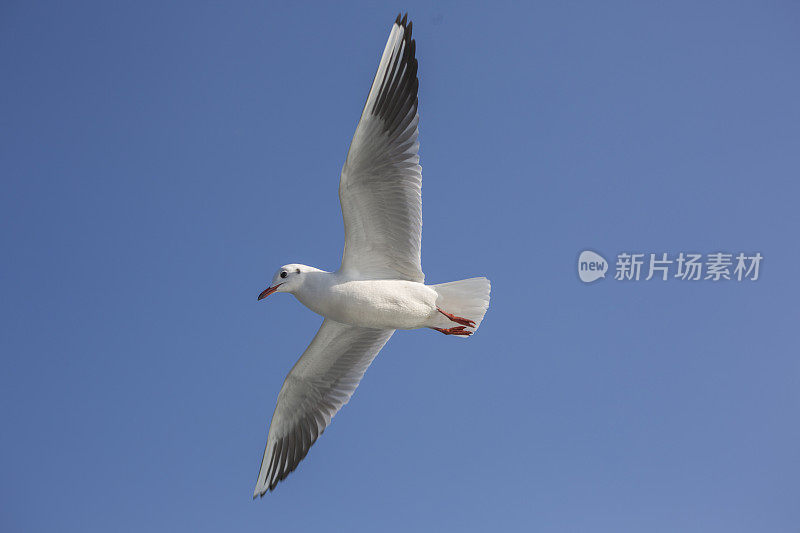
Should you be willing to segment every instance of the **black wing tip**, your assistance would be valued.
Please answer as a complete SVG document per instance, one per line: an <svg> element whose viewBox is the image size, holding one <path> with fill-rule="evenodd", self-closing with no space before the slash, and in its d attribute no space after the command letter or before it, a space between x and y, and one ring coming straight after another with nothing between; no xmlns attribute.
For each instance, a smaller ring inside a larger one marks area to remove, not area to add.
<svg viewBox="0 0 800 533"><path fill-rule="evenodd" d="M412 29L413 22L408 19L408 14L407 12L403 14L398 13L394 23L395 24L403 28L405 32L407 37L410 37Z"/></svg>
<svg viewBox="0 0 800 533"><path fill-rule="evenodd" d="M297 469L319 437L323 433L325 428L312 430L306 435L309 439L302 435L302 429L298 429L293 435L298 441L291 442L286 439L292 438L289 435L279 440L273 449L272 459L269 465L265 480L265 484L258 495L254 494L254 500L259 495L262 499L266 493L274 491L280 482L284 481L289 475ZM283 449L287 444L293 447L291 449L287 448L287 452L292 454L284 465L281 457ZM274 463L277 458L279 463ZM294 447L293 443L299 445Z"/></svg>
<svg viewBox="0 0 800 533"><path fill-rule="evenodd" d="M399 26L403 29L403 39L407 42L412 41L412 31L413 21L408 19L408 14L406 13L402 15L402 20L399 13L394 23Z"/></svg>
<svg viewBox="0 0 800 533"><path fill-rule="evenodd" d="M394 23L403 30L402 42L404 43L402 53L394 55L381 83L378 95L371 112L382 119L384 132L392 133L400 131L410 123L411 118L408 114L411 109L416 110L418 103L418 62L416 56L416 43L412 37L412 22L408 20L408 14L398 15Z"/></svg>

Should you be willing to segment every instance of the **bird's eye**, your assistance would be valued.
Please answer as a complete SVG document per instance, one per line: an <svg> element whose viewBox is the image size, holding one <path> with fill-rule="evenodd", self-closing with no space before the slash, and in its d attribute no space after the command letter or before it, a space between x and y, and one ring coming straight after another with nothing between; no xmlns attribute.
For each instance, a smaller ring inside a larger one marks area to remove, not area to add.
<svg viewBox="0 0 800 533"><path fill-rule="evenodd" d="M280 275L281 278L286 278L288 274L286 271L282 271Z"/></svg>

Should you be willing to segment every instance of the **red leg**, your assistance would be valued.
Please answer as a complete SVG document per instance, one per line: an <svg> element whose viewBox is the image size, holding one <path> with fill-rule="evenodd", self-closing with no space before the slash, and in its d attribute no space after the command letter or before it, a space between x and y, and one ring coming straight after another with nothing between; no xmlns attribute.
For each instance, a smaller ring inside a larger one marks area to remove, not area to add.
<svg viewBox="0 0 800 533"><path fill-rule="evenodd" d="M446 329L434 327L430 328L442 333L446 335L453 335L468 336L472 334L472 331L465 331L465 326L461 325L463 326L458 326Z"/></svg>
<svg viewBox="0 0 800 533"><path fill-rule="evenodd" d="M475 322L469 319L464 318L456 316L452 314L448 313L437 307L437 310L445 316L450 320L456 323L460 324L464 326L474 327L476 326Z"/></svg>

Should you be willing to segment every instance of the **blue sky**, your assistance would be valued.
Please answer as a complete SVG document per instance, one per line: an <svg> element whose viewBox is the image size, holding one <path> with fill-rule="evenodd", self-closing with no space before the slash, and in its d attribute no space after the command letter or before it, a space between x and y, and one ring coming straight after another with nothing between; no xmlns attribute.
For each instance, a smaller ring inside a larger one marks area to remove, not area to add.
<svg viewBox="0 0 800 533"><path fill-rule="evenodd" d="M299 7L292 3L229 2L132 4L5 2L0 11L0 168L2 371L0 375L0 524L4 531L238 531L347 529L353 531L795 531L800 520L798 308L800 125L800 10L793 2L469 4L447 2ZM424 189L423 267L431 284L484 274L493 280L492 304L479 333L465 343L428 330L397 333L378 357L356 393L295 473L261 501L250 500L279 385L322 321L287 294L255 302L278 265L295 261L335 270L341 258L342 228L336 192L339 172L392 21L401 9L413 18L420 67L421 155ZM579 282L575 259L586 248L612 259L620 252L759 252L765 257L757 282Z"/></svg>

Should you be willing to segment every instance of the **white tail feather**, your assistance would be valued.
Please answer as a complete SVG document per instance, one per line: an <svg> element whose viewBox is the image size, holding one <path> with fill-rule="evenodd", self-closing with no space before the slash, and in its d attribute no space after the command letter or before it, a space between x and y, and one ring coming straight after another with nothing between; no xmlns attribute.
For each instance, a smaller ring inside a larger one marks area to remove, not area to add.
<svg viewBox="0 0 800 533"><path fill-rule="evenodd" d="M489 306L491 285L489 280L485 276L440 284L430 286L438 293L436 304L441 310L459 317L470 319L476 323L474 330L478 328ZM448 328L456 325L440 313L434 326L444 328Z"/></svg>

